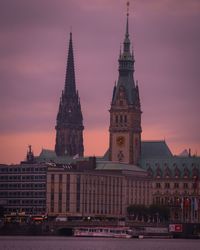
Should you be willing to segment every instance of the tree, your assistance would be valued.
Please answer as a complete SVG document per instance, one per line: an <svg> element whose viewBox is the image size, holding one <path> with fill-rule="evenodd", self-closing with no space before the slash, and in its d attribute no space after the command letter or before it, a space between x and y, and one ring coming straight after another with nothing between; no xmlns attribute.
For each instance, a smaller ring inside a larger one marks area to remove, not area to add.
<svg viewBox="0 0 200 250"><path fill-rule="evenodd" d="M168 207L160 205L156 205L154 204L149 206L149 207L142 205L136 205L134 204L127 207L127 212L130 219L135 220L143 221L148 222L146 221L161 222L165 222L169 220L170 215L170 211Z"/></svg>
<svg viewBox="0 0 200 250"><path fill-rule="evenodd" d="M149 213L151 217L156 219L156 222L159 218L160 221L165 222L169 220L170 214L170 209L168 207L161 205L156 205L154 204L149 206Z"/></svg>
<svg viewBox="0 0 200 250"><path fill-rule="evenodd" d="M147 220L148 210L147 212L147 207L146 207L143 205L133 205L135 204L128 206L127 208L127 212L130 218L136 220L141 220L139 221L143 220L141 221Z"/></svg>

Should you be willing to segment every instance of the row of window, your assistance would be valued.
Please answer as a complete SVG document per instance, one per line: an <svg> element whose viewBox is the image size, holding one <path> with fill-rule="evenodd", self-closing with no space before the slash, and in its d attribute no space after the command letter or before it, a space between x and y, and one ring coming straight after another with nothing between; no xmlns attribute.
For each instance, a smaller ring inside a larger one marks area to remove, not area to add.
<svg viewBox="0 0 200 250"><path fill-rule="evenodd" d="M20 180L24 181L25 180L29 181L30 180L44 180L46 179L46 175L9 175L11 176L2 175L1 177L0 175L0 180L15 180L19 181Z"/></svg>
<svg viewBox="0 0 200 250"><path fill-rule="evenodd" d="M19 197L44 197L46 196L46 192L21 192L18 191L14 192L0 192L0 197L14 197L12 198Z"/></svg>
<svg viewBox="0 0 200 250"><path fill-rule="evenodd" d="M28 200L21 200L17 199L19 200L15 199L17 200L10 200L8 201L8 205L37 205L35 204L42 205L46 205L46 201L44 200L37 200L39 199L35 200L32 199Z"/></svg>
<svg viewBox="0 0 200 250"><path fill-rule="evenodd" d="M120 123L127 123L127 115L116 115L115 117L115 121L117 124Z"/></svg>
<svg viewBox="0 0 200 250"><path fill-rule="evenodd" d="M164 188L168 189L172 188L176 188L176 189L181 187L181 185L184 189L188 189L189 187L189 183L164 183L164 187ZM156 183L156 188L160 188L159 189L163 187L163 185L160 184L162 183ZM191 188L193 188L193 189L197 188L197 183L192 183Z"/></svg>
<svg viewBox="0 0 200 250"><path fill-rule="evenodd" d="M17 183L19 184L11 183L0 183L0 189L11 189L15 188L22 189L44 189L46 188L46 184L44 183L27 183L21 184Z"/></svg>
<svg viewBox="0 0 200 250"><path fill-rule="evenodd" d="M19 173L34 172L46 172L47 168L46 170L46 167L30 167L32 168L28 167L24 168L14 167L7 167L1 168L0 166L0 173Z"/></svg>
<svg viewBox="0 0 200 250"><path fill-rule="evenodd" d="M45 213L46 209L46 208L42 206L43 207L39 206L41 207L36 206L38 207L34 207L34 210L32 207L28 207L27 209L27 207L23 207L23 210L21 210L27 214L37 214L35 215ZM18 212L16 208L8 207L9 208L5 208L5 213L8 214L12 213L13 211L14 213Z"/></svg>

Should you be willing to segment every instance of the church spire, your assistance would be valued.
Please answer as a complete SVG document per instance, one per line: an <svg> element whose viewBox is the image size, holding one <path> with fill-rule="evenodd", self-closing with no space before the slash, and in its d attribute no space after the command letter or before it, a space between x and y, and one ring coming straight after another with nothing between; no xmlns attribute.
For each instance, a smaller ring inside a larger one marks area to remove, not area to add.
<svg viewBox="0 0 200 250"><path fill-rule="evenodd" d="M55 151L58 156L63 156L65 155L72 156L76 155L83 156L84 149L83 144L83 120L80 101L79 95L77 89L76 91L75 77L74 60L73 51L72 36L72 32L70 32L69 46L68 53L66 73L65 80L65 85L64 90L61 95L58 113L57 115L56 132L56 140Z"/></svg>
<svg viewBox="0 0 200 250"><path fill-rule="evenodd" d="M70 32L69 48L68 51L67 67L66 70L65 85L64 94L67 95L75 95L76 91L75 80L75 73L74 64L73 47L72 36L72 32Z"/></svg>

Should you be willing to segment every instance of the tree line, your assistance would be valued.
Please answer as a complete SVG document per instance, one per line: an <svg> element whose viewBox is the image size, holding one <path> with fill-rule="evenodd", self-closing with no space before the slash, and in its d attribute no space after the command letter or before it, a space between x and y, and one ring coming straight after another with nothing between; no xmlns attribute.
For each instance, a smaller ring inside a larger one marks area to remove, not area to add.
<svg viewBox="0 0 200 250"><path fill-rule="evenodd" d="M128 206L127 209L128 218L131 220L145 222L159 223L162 222L168 222L170 217L170 209L167 207L166 206L153 204L147 207L148 206L142 205L136 205L135 204Z"/></svg>

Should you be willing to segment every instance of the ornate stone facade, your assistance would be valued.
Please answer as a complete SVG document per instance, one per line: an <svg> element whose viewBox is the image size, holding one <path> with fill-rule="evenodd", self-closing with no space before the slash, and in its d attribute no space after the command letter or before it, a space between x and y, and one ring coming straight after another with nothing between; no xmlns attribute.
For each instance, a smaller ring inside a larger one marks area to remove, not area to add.
<svg viewBox="0 0 200 250"><path fill-rule="evenodd" d="M130 51L129 27L128 24L128 13L127 18L126 30L123 49L122 54L120 51L119 62L119 75L117 84L114 88L110 111L110 127L109 129L110 133L109 160L114 161L120 162L124 162L137 165L139 162L141 154L141 131L142 133L141 124L141 111L138 85L135 83L133 75L134 71L134 61L135 63L133 52Z"/></svg>
<svg viewBox="0 0 200 250"><path fill-rule="evenodd" d="M152 189L153 203L159 205L163 205L170 208L170 217L171 221L176 222L200 222L200 187L199 183L200 171L200 158L195 156L182 157L178 156L171 156L173 157L155 158L143 159L141 163L143 168L147 170L149 176L152 180Z"/></svg>

